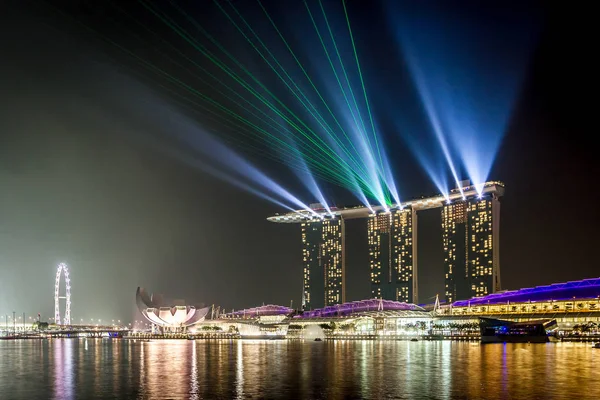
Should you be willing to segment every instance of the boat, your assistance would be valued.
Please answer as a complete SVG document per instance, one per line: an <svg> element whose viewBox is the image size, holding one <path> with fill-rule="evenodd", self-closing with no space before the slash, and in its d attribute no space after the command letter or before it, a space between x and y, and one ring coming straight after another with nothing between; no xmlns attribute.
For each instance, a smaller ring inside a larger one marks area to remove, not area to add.
<svg viewBox="0 0 600 400"><path fill-rule="evenodd" d="M418 339L416 338L411 338L410 341L413 342L418 342Z"/></svg>
<svg viewBox="0 0 600 400"><path fill-rule="evenodd" d="M319 342L323 340L320 338L315 338L314 341L318 341Z"/></svg>
<svg viewBox="0 0 600 400"><path fill-rule="evenodd" d="M546 343L550 341L547 331L553 329L556 325L556 320L540 320L516 322L481 317L480 319L481 341L482 344L489 343Z"/></svg>
<svg viewBox="0 0 600 400"><path fill-rule="evenodd" d="M594 344L593 343L592 348L600 349L600 342L598 342Z"/></svg>

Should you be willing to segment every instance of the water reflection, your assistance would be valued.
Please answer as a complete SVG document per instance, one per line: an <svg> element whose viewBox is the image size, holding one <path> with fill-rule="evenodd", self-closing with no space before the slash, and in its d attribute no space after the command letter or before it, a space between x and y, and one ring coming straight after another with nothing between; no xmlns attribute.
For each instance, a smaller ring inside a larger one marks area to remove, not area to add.
<svg viewBox="0 0 600 400"><path fill-rule="evenodd" d="M75 398L74 389L73 365L75 361L73 354L73 343L77 339L65 339L63 340L55 340L51 348L54 361L54 366L53 370L54 374L54 399L66 400Z"/></svg>
<svg viewBox="0 0 600 400"><path fill-rule="evenodd" d="M145 378L143 395L153 398L159 398L167 393L176 398L183 398L187 396L190 391L190 370L192 349L195 343L184 340L170 340L168 341L157 341L142 343L144 350Z"/></svg>
<svg viewBox="0 0 600 400"><path fill-rule="evenodd" d="M237 341L236 358L236 398L241 400L244 396L244 379L243 356L243 346L242 341Z"/></svg>
<svg viewBox="0 0 600 400"><path fill-rule="evenodd" d="M192 347L191 363L190 378L191 382L190 387L190 398L193 400L199 399L198 390L199 392L198 373L197 350L197 346L194 344Z"/></svg>
<svg viewBox="0 0 600 400"><path fill-rule="evenodd" d="M442 342L364 341L315 342L311 341L193 341L183 340L143 342L99 339L61 339L49 341L0 341L0 399L46 398L65 399L82 398L174 399L291 398L344 398L377 399L381 398L490 399L561 399L565 398L600 399L600 351L583 344L567 343L540 345L481 345L473 343Z"/></svg>

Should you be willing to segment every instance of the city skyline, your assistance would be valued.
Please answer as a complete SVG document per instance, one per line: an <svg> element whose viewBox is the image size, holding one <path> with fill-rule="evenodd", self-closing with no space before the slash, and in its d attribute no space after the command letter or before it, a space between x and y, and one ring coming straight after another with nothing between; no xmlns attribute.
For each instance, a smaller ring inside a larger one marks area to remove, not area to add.
<svg viewBox="0 0 600 400"><path fill-rule="evenodd" d="M1 33L12 40L2 42L2 51L11 62L2 65L5 97L1 108L0 183L3 187L0 210L0 312L53 315L52 293L57 263L68 263L72 280L73 316L131 319L136 309L123 310L121 305L133 300L131 289L141 285L169 294L230 308L264 303L299 305L302 299L303 264L297 231L269 223L264 217L285 209L205 173L188 159L176 159L158 149L175 142L187 141L181 115L194 115L177 101L182 99L163 90L136 62L89 32L74 19L143 54L156 47L179 63L184 61L148 35L146 45L135 40L144 30L129 32L136 24L108 6L96 13L74 7L61 9L66 18L45 3L38 8L12 2L7 8ZM471 6L467 15L482 14L476 24L499 28L502 40L486 48L484 35L478 35L483 49L495 49L505 58L497 67L509 73L525 62L526 67L505 128L494 158L485 150L471 153L493 164L488 176L505 182L510 195L502 200L502 288L515 289L597 276L594 243L598 237L596 208L570 206L561 193L564 187L579 201L596 198L598 169L593 146L586 143L589 114L571 108L589 77L580 67L584 62L566 62L582 56L571 44L583 38L577 31L563 31L561 18L532 6L523 12L539 23L539 37L526 58L506 50L518 42L526 24L500 12L491 18L481 7ZM378 131L382 131L401 202L411 197L440 192L425 169L446 168L446 154L432 150L439 142L426 123L412 123L425 113L404 56L396 54L396 32L390 32L389 23L369 25L370 17L386 21L392 15L384 5L347 4L364 78ZM444 258L439 238L440 210L424 210L419 215L419 303L425 303L444 291L444 276L437 277ZM370 298L367 220L346 221L346 300ZM320 202L295 175L268 158L240 152L305 203ZM329 204L359 204L353 193L316 178ZM162 24L123 5L125 9L163 38L172 39ZM187 10L212 30L226 19L220 13L199 13L194 8ZM240 36L234 29L216 37L238 53L255 50L235 46ZM479 70L451 62L456 71L488 71L488 53L481 53ZM280 25L287 14L274 3L264 2ZM481 88L495 83L486 74L470 74ZM163 67L176 64L153 52L148 58ZM297 15L312 28L309 17L300 2ZM483 100L480 116L494 110L495 104ZM210 119L196 116L188 119L204 127ZM173 67L179 78L193 80L182 68ZM473 81L466 81L445 87L472 88ZM257 57L243 58L245 66L263 62ZM464 167L455 171L459 179L471 178ZM451 190L454 177L449 173L445 188ZM458 148L469 151L468 136ZM446 6L438 14L456 16ZM484 124L478 132L493 136ZM314 34L307 43L320 43ZM192 58L192 50L185 48L184 55ZM421 157L434 165L421 165ZM206 68L200 57L192 59ZM333 7L327 15L338 15ZM330 102L332 111L340 104Z"/></svg>
<svg viewBox="0 0 600 400"><path fill-rule="evenodd" d="M596 28L580 5L538 1L408 0L148 0L122 1L3 0L0 15L0 354L1 399L70 398L438 399L518 399L559 398L598 399L600 391L598 369L592 367L600 351L600 274L598 264L600 168L593 133L596 121L589 95L595 76Z"/></svg>

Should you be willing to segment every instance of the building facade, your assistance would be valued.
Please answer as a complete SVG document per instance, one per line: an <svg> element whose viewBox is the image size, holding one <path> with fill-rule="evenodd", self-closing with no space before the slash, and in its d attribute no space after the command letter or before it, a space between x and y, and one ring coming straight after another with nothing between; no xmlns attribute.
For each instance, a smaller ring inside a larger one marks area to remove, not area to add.
<svg viewBox="0 0 600 400"><path fill-rule="evenodd" d="M345 302L345 245L344 222L342 218L328 218L321 220L303 222L301 226L303 261L303 292L302 307L304 311Z"/></svg>
<svg viewBox="0 0 600 400"><path fill-rule="evenodd" d="M499 238L499 224L500 202L495 194L487 194L483 196L453 202L442 207L442 241L444 253L445 281L445 298L447 304L459 300L484 296L495 292L500 289Z"/></svg>
<svg viewBox="0 0 600 400"><path fill-rule="evenodd" d="M320 204L311 204L309 208L266 218L271 222L287 224L300 224L302 229L303 267L304 271L302 301L304 311L344 302L344 220L367 218L371 297L380 299L418 303L417 256L417 212L440 207L442 215L442 245L444 253L444 262L439 271L445 273L445 303L473 297L480 297L500 290L499 235L500 198L506 193L504 183L495 180L475 185L463 180L458 187L447 193L405 201L401 204L342 207L325 207Z"/></svg>
<svg viewBox="0 0 600 400"><path fill-rule="evenodd" d="M375 298L413 303L417 303L418 297L417 288L416 247L416 212L411 209L394 210L371 215L367 221L371 288L371 297Z"/></svg>

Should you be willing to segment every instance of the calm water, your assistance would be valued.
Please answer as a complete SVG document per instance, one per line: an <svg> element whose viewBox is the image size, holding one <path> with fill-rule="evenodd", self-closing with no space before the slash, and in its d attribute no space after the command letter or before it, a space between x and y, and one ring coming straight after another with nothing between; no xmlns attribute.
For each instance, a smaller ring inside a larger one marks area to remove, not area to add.
<svg viewBox="0 0 600 400"><path fill-rule="evenodd" d="M142 343L124 340L96 339L60 339L49 341L0 341L0 399L91 399L96 398L135 399L165 399L169 398L214 399L250 398L255 399L303 398L310 399L565 399L600 399L600 349L592 349L589 344L549 344L481 345L473 343L443 342L344 341L330 342L270 341L158 341Z"/></svg>

